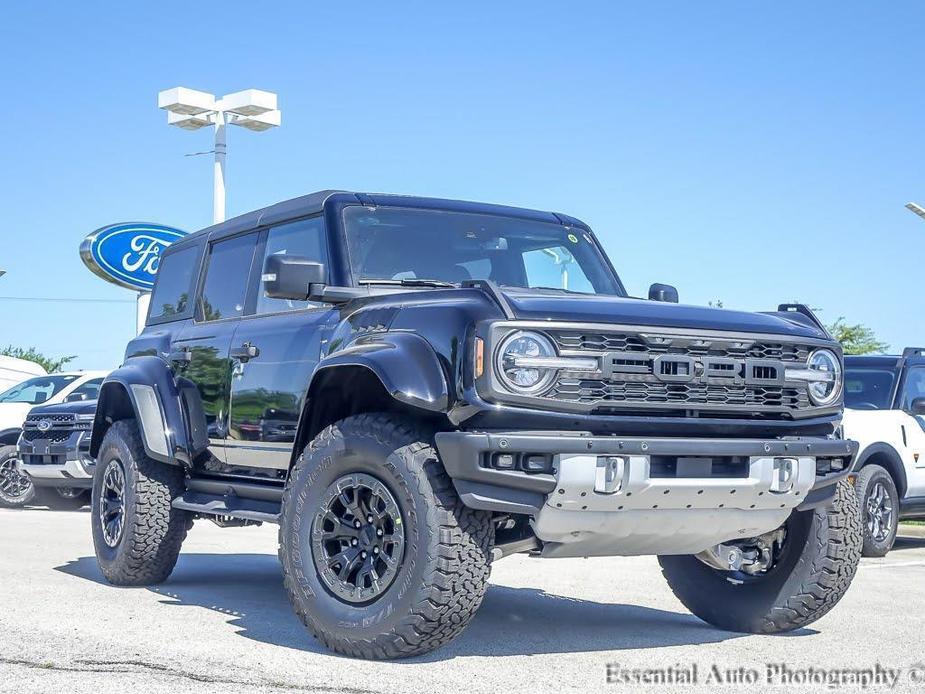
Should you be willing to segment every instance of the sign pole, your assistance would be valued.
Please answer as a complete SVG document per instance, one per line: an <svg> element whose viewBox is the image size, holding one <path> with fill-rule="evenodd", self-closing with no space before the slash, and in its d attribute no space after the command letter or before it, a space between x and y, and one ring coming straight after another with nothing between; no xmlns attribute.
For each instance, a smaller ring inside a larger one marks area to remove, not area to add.
<svg viewBox="0 0 925 694"><path fill-rule="evenodd" d="M136 334L140 334L144 328L151 297L151 292L140 292L137 294L136 305Z"/></svg>
<svg viewBox="0 0 925 694"><path fill-rule="evenodd" d="M214 173L213 206L213 225L225 221L225 170L226 148L225 115L222 111L215 114L214 137Z"/></svg>

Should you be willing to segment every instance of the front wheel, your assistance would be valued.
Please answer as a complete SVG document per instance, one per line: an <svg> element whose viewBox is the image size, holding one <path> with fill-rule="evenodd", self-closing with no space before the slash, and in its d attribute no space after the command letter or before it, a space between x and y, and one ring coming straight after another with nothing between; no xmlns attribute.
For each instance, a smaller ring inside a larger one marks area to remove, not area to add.
<svg viewBox="0 0 925 694"><path fill-rule="evenodd" d="M18 456L16 446L8 445L0 447L0 508L22 508L34 501L36 492L34 485L28 477L19 473L17 469Z"/></svg>
<svg viewBox="0 0 925 694"><path fill-rule="evenodd" d="M181 545L193 521L190 513L172 507L172 500L182 493L184 484L182 471L177 467L155 461L146 455L137 424L134 420L118 420L109 428L101 444L94 476L91 503L91 528L98 564L104 577L113 585L134 586L161 583L170 575L177 561Z"/></svg>
<svg viewBox="0 0 925 694"><path fill-rule="evenodd" d="M325 429L310 443L292 471L284 494L280 524L280 554L287 591L294 610L312 634L330 649L350 656L374 659L398 658L424 654L446 644L464 629L477 610L486 592L494 532L490 514L466 508L461 502L428 437L407 420L384 414L351 416Z"/></svg>
<svg viewBox="0 0 925 694"><path fill-rule="evenodd" d="M766 571L753 575L715 569L693 556L659 556L663 573L675 595L694 614L710 624L730 631L767 634L793 630L807 625L823 616L844 596L855 574L861 555L861 530L857 499L850 482L844 480L838 483L835 496L830 506L809 511L793 513L784 526L785 538L776 560Z"/></svg>
<svg viewBox="0 0 925 694"><path fill-rule="evenodd" d="M888 553L894 544L898 528L899 496L894 482L888 471L878 465L872 464L864 467L858 475L855 486L859 501L863 533L863 557L883 557Z"/></svg>

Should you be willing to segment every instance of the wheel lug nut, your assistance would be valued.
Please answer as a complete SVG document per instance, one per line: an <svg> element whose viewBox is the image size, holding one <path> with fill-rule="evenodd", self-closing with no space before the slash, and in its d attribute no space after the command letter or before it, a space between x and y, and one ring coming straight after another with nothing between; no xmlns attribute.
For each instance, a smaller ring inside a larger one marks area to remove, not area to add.
<svg viewBox="0 0 925 694"><path fill-rule="evenodd" d="M364 551L362 552L361 553L361 557L365 559L367 557L367 553L368 552Z"/></svg>
<svg viewBox="0 0 925 694"><path fill-rule="evenodd" d="M367 518L367 522L371 524L373 521L373 517L372 515L368 515Z"/></svg>
<svg viewBox="0 0 925 694"><path fill-rule="evenodd" d="M380 551L378 547L374 547L373 550L373 554L374 554L378 555Z"/></svg>
<svg viewBox="0 0 925 694"><path fill-rule="evenodd" d="M377 536L382 537L383 535L383 531L380 527L380 529L377 529Z"/></svg>
<svg viewBox="0 0 925 694"><path fill-rule="evenodd" d="M354 524L356 528L360 528L362 524L361 523L358 519Z"/></svg>
<svg viewBox="0 0 925 694"><path fill-rule="evenodd" d="M353 546L357 546L358 545L358 541L355 537L354 539L352 539L351 543Z"/></svg>

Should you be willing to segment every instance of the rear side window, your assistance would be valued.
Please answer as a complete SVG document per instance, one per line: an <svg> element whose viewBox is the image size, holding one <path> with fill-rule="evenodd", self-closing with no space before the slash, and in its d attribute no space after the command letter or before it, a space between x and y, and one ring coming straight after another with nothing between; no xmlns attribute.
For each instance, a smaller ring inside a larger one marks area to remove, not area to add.
<svg viewBox="0 0 925 694"><path fill-rule="evenodd" d="M199 247L190 246L174 252L165 254L160 261L150 303L149 321L154 320L164 321L184 317L188 314L191 307L190 292L198 258Z"/></svg>
<svg viewBox="0 0 925 694"><path fill-rule="evenodd" d="M258 234L252 233L216 243L212 245L204 282L199 302L199 316L202 321L209 321L243 316L247 286Z"/></svg>

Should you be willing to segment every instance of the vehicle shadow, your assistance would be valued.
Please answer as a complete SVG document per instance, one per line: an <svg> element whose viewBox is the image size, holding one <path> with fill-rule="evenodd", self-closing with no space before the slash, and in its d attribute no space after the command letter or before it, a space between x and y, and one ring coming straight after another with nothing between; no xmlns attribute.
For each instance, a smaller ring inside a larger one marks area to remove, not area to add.
<svg viewBox="0 0 925 694"><path fill-rule="evenodd" d="M617 603L603 603L566 597L531 588L519 588L492 584L476 617L462 635L446 647L413 661L439 661L461 656L546 654L622 650L723 642L743 635L714 629L690 614ZM163 604L202 607L228 615L228 623L238 628L241 636L262 642L309 652L324 652L324 648L309 635L293 613L284 588L277 556L268 554L225 555L221 554L183 554L169 580L162 585L143 588L164 597ZM66 574L105 584L94 557L81 557L55 569ZM792 635L817 633L803 628Z"/></svg>
<svg viewBox="0 0 925 694"><path fill-rule="evenodd" d="M896 537L893 547L891 551L900 551L904 550L925 548L925 537L907 536L900 535ZM900 528L900 533L903 531Z"/></svg>

